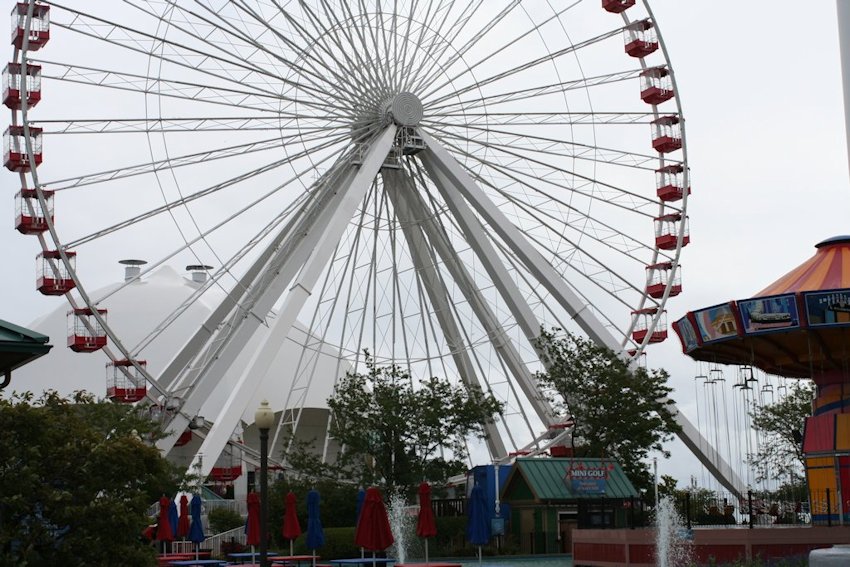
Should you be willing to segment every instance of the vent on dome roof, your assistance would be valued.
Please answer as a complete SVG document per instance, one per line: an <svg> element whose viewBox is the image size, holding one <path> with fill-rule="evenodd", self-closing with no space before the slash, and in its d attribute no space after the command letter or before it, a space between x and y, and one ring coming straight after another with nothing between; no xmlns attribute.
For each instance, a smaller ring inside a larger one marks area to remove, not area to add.
<svg viewBox="0 0 850 567"><path fill-rule="evenodd" d="M141 266L147 264L147 261L136 259L125 259L118 262L125 266L124 282L126 282L138 278L141 272Z"/></svg>
<svg viewBox="0 0 850 567"><path fill-rule="evenodd" d="M192 281L198 283L204 283L207 279L208 275L208 271L212 269L212 266L206 265L196 264L198 265L189 265L185 267L187 271L191 272L192 276Z"/></svg>

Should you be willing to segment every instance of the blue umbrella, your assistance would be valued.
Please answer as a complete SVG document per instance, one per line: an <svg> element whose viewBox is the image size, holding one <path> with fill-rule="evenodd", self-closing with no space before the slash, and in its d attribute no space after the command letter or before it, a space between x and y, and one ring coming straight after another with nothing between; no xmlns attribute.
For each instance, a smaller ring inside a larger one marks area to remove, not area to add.
<svg viewBox="0 0 850 567"><path fill-rule="evenodd" d="M361 512L365 498L365 491L362 487L358 491L356 501L355 529L359 525ZM363 557L365 553L363 548L361 546L361 557Z"/></svg>
<svg viewBox="0 0 850 567"><path fill-rule="evenodd" d="M358 491L356 501L356 507L355 526L359 523L360 519L360 515L363 505L365 498L365 490L361 487Z"/></svg>
<svg viewBox="0 0 850 567"><path fill-rule="evenodd" d="M491 537L487 506L483 490L480 485L476 483L472 489L467 508L467 540L472 544L478 546L478 552L479 564L481 561L481 546L488 544Z"/></svg>
<svg viewBox="0 0 850 567"><path fill-rule="evenodd" d="M174 499L172 499L169 505L168 513L169 517L169 520L174 538L177 539L177 526L179 519L178 511L176 503Z"/></svg>
<svg viewBox="0 0 850 567"><path fill-rule="evenodd" d="M191 525L188 536L189 540L195 543L196 557L197 560L199 554L198 552L199 544L206 539L204 532L201 518L202 508L202 498L196 493L192 498L190 504Z"/></svg>
<svg viewBox="0 0 850 567"><path fill-rule="evenodd" d="M320 515L320 496L318 491L314 490L309 490L307 497L307 520L306 543L307 548L313 550L313 563L314 567L316 563L316 557L315 550L323 546L325 541Z"/></svg>

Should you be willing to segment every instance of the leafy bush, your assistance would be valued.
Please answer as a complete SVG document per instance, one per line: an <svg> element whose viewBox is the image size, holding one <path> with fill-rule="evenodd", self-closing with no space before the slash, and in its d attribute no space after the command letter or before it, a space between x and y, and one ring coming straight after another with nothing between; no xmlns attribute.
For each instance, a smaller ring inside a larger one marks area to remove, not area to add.
<svg viewBox="0 0 850 567"><path fill-rule="evenodd" d="M224 508L215 508L208 514L209 525L210 531L214 534L224 532L244 525L245 521L240 514L232 510Z"/></svg>

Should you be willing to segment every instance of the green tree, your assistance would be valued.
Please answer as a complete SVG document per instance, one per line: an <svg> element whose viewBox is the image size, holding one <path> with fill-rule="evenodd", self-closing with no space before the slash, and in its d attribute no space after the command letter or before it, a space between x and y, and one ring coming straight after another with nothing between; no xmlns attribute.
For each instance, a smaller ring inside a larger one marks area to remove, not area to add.
<svg viewBox="0 0 850 567"><path fill-rule="evenodd" d="M793 484L801 483L804 464L801 439L805 418L812 414L813 386L808 381L798 381L790 387L787 395L773 403L753 407L749 413L753 427L760 433L761 437L757 452L749 456L750 463L755 469L758 481L763 481L768 479L784 481Z"/></svg>
<svg viewBox="0 0 850 567"><path fill-rule="evenodd" d="M640 367L630 368L627 361L611 350L597 345L589 340L570 333L562 334L558 328L548 332L544 329L536 342L547 370L535 376L543 390L554 393L552 403L562 416L572 416L575 421L573 436L577 456L615 459L638 490L647 491L652 487L652 477L646 460L650 451L660 451L666 456L662 443L669 440L681 428L675 423L671 408L674 402L668 397L672 390L667 384L668 374L663 370L650 370Z"/></svg>
<svg viewBox="0 0 850 567"><path fill-rule="evenodd" d="M39 565L104 566L119 563L126 566L156 565L154 549L140 540L141 532L148 522L146 511L163 493L174 494L180 475L151 445L141 439L161 435L155 425L131 406L95 401L89 394L77 393L68 400L53 392L47 392L37 401L28 392L0 402L0 452L3 456L0 473L0 565Z"/></svg>
<svg viewBox="0 0 850 567"><path fill-rule="evenodd" d="M437 482L467 469L464 461L467 456L466 439L472 435L484 437L483 424L502 410L503 405L492 396L475 387L453 386L448 381L434 377L423 382L415 390L410 375L396 365L378 367L367 353L367 374L349 372L339 381L328 403L333 415L331 433L345 449L340 462L350 468L351 474L363 484L382 484L390 491L411 489L424 478Z"/></svg>

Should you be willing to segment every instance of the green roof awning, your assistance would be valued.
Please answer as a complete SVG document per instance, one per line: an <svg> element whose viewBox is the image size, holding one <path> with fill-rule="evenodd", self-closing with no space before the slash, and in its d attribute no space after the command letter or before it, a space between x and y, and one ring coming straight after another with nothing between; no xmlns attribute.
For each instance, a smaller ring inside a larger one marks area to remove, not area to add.
<svg viewBox="0 0 850 567"><path fill-rule="evenodd" d="M0 375L4 375L19 367L48 353L52 345L47 344L50 337L0 319Z"/></svg>
<svg viewBox="0 0 850 567"><path fill-rule="evenodd" d="M609 459L575 458L517 458L502 492L502 498L507 501L514 499L527 500L529 495L535 502L584 500L605 498L614 499L628 499L639 495L637 491L617 463ZM588 471L589 481L578 480L585 473L572 471Z"/></svg>

